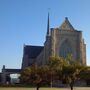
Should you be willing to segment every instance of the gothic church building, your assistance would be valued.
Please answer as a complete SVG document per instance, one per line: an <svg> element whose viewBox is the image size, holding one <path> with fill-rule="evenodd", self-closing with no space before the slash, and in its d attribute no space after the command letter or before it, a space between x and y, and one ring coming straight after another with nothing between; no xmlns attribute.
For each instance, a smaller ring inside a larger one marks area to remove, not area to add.
<svg viewBox="0 0 90 90"><path fill-rule="evenodd" d="M35 64L42 65L47 63L50 56L58 56L66 58L68 54L72 54L73 61L74 60L80 60L82 64L84 64L85 66L86 62L86 43L85 45L84 40L82 36L82 31L77 30L72 26L67 17L65 19L63 23L57 28L49 28L49 13L48 15L47 31L46 38L46 40L44 44L44 46L36 46L28 45L24 45L23 53L22 68L22 69L32 65L33 64Z"/></svg>

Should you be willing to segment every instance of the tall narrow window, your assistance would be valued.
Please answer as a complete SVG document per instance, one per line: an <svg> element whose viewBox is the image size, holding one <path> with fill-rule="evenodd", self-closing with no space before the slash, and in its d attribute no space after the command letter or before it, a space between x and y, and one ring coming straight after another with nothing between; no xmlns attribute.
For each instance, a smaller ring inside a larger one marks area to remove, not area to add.
<svg viewBox="0 0 90 90"><path fill-rule="evenodd" d="M66 58L68 56L66 55L72 54L72 49L70 44L68 40L65 40L62 44L60 48L60 56Z"/></svg>

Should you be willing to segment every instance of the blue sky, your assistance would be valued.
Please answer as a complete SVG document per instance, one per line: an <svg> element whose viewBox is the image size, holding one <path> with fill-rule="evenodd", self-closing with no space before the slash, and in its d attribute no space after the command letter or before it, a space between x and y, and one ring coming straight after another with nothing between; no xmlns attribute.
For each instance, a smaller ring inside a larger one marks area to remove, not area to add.
<svg viewBox="0 0 90 90"><path fill-rule="evenodd" d="M21 66L22 59L23 53L23 46L24 44L37 45L43 45L45 38L47 27L47 18L48 8L50 8L49 13L50 11L50 27L56 27L60 26L63 21L65 17L68 17L70 21L76 30L77 29L83 31L83 36L87 45L87 64L90 65L90 59L89 61L90 55L89 56L90 50L90 40L89 42L90 36L90 0L0 0L0 70L4 64L8 68L20 68Z"/></svg>

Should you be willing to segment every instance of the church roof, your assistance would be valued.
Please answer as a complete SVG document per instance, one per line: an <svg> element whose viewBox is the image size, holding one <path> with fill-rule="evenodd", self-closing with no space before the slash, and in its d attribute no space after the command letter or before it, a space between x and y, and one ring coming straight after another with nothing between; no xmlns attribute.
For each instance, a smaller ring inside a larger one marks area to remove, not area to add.
<svg viewBox="0 0 90 90"><path fill-rule="evenodd" d="M43 46L32 46L26 45L24 48L24 55L28 55L28 58L36 58L40 53L43 49Z"/></svg>
<svg viewBox="0 0 90 90"><path fill-rule="evenodd" d="M72 26L67 17L66 17L63 23L62 24L59 28L62 30L74 30L73 26Z"/></svg>

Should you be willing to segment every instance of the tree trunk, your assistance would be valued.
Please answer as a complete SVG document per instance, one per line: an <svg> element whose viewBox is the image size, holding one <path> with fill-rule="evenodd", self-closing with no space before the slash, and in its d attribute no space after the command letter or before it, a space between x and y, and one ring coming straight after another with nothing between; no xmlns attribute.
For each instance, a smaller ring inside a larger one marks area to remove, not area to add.
<svg viewBox="0 0 90 90"><path fill-rule="evenodd" d="M73 90L73 86L71 86L71 90Z"/></svg>
<svg viewBox="0 0 90 90"><path fill-rule="evenodd" d="M71 82L70 86L71 90L73 90L73 82Z"/></svg>
<svg viewBox="0 0 90 90"><path fill-rule="evenodd" d="M39 86L37 86L36 90L39 90Z"/></svg>
<svg viewBox="0 0 90 90"><path fill-rule="evenodd" d="M39 90L40 86L40 83L41 82L37 83L37 89L35 90Z"/></svg>

